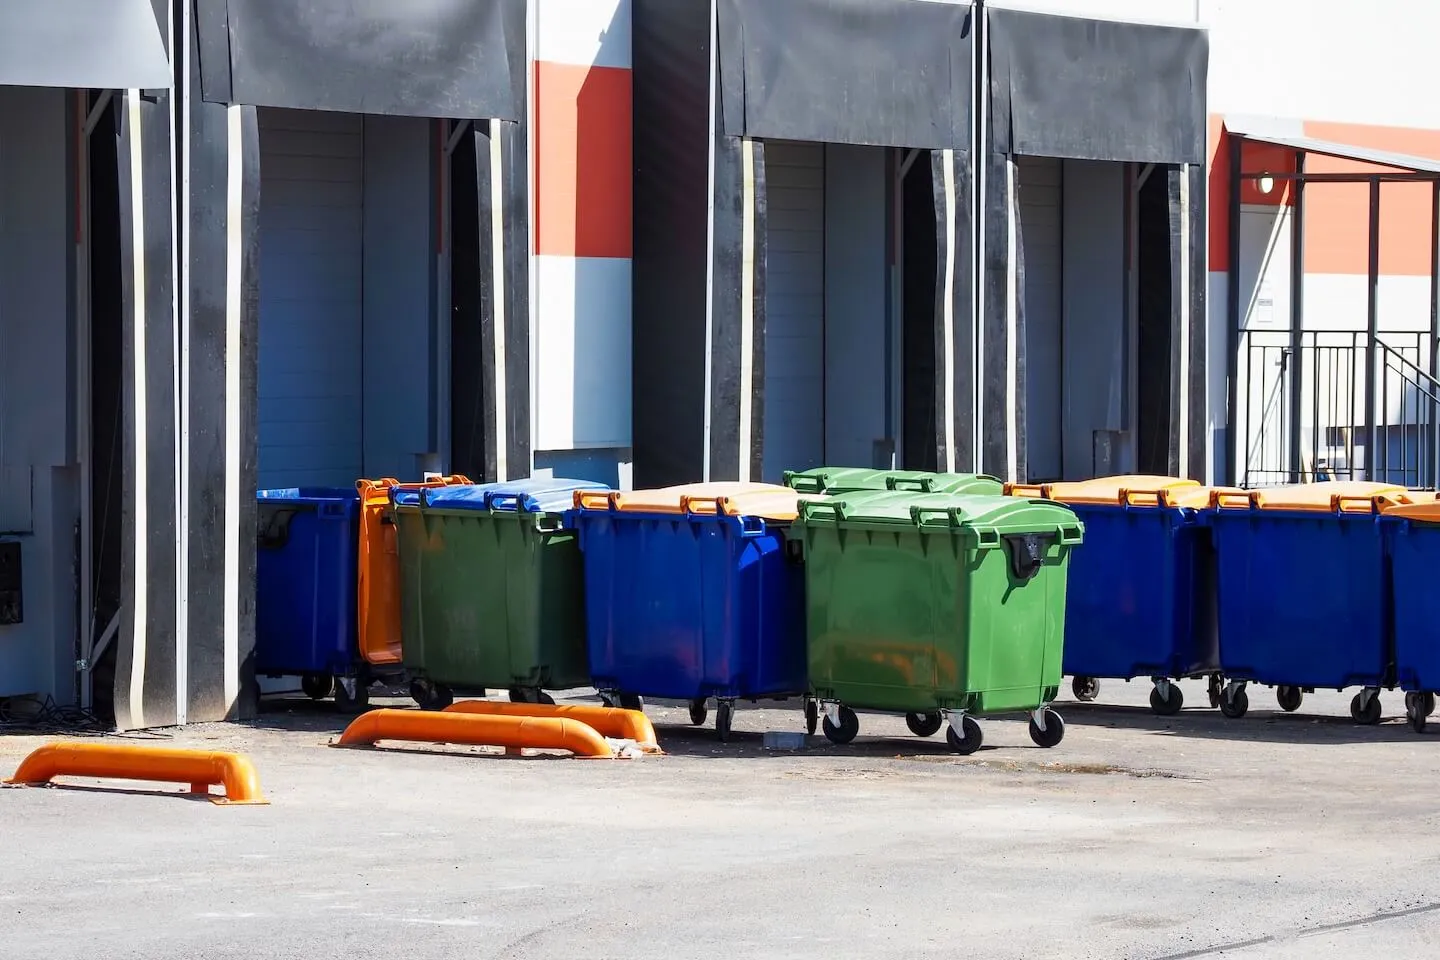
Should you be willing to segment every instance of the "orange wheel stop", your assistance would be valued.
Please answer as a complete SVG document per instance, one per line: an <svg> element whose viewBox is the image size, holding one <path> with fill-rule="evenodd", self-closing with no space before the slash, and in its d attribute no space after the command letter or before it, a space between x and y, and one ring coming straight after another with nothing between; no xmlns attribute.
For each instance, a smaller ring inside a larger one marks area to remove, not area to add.
<svg viewBox="0 0 1440 960"><path fill-rule="evenodd" d="M336 746L371 746L382 740L479 745L523 749L564 750L581 757L611 758L616 755L605 739L591 726L578 720L556 717L486 715L452 712L382 709L368 712L355 719L336 742Z"/></svg>
<svg viewBox="0 0 1440 960"><path fill-rule="evenodd" d="M569 718L587 724L606 737L632 740L644 753L657 754L661 752L653 726L644 713L638 710L606 707L586 704L538 704L483 700L457 701L442 712L476 715L489 715Z"/></svg>
<svg viewBox="0 0 1440 960"><path fill-rule="evenodd" d="M214 803L262 805L267 803L260 790L258 776L251 761L242 754L130 745L59 742L39 747L25 758L6 784L31 786L50 784L57 776L187 783L192 793L207 795ZM225 791L224 796L211 796L208 789L213 785L222 785Z"/></svg>

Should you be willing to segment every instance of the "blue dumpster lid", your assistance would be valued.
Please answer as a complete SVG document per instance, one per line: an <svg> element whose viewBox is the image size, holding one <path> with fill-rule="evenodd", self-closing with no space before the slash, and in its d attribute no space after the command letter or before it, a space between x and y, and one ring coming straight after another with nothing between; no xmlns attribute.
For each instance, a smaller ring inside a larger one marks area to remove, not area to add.
<svg viewBox="0 0 1440 960"><path fill-rule="evenodd" d="M354 502L359 500L358 491L354 488L299 487L257 490L257 499L274 502L312 503L322 501L339 501Z"/></svg>
<svg viewBox="0 0 1440 960"><path fill-rule="evenodd" d="M425 506L435 508L473 510L519 511L537 513L561 512L573 506L575 490L609 490L608 485L592 481L560 478L534 478L524 480L478 485L453 485L422 490L393 490L392 501L397 506L418 506L423 494Z"/></svg>

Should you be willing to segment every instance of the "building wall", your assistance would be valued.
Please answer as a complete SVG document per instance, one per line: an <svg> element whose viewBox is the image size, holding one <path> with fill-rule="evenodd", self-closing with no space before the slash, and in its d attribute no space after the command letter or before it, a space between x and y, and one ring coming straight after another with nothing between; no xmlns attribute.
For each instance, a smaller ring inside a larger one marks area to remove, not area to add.
<svg viewBox="0 0 1440 960"><path fill-rule="evenodd" d="M56 88L0 87L0 539L21 544L23 623L0 626L0 697L31 693L68 703L74 699L75 526L79 512L79 475L69 437L73 422L74 392L69 338L72 242L67 151L67 93Z"/></svg>
<svg viewBox="0 0 1440 960"><path fill-rule="evenodd" d="M611 473L597 464L615 464L615 475L584 477L614 482L628 460L631 441L631 331L632 197L630 0L531 0L531 22L534 191L532 297L535 467L540 471L564 474L570 468Z"/></svg>

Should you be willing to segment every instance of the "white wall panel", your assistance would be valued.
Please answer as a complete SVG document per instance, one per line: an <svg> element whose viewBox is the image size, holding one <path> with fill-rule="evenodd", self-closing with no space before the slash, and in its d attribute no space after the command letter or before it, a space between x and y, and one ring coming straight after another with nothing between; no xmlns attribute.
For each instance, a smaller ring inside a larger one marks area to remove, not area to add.
<svg viewBox="0 0 1440 960"><path fill-rule="evenodd" d="M544 310L538 313L536 342L536 450L552 450L591 447L628 447L631 439L631 261L627 259L538 256L534 260L537 288L543 292Z"/></svg>

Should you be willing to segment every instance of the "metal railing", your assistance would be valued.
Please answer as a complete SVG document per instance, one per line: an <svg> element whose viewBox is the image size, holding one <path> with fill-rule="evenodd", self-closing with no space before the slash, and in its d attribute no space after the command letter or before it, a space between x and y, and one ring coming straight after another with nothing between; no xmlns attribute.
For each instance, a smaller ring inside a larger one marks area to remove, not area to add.
<svg viewBox="0 0 1440 960"><path fill-rule="evenodd" d="M1414 488L1435 488L1440 481L1440 380L1436 376L1436 346L1428 332L1381 332L1372 339L1366 331L1303 331L1296 339L1289 330L1249 330L1242 333L1236 429L1240 440L1238 480L1246 487L1337 479L1386 481Z"/></svg>

